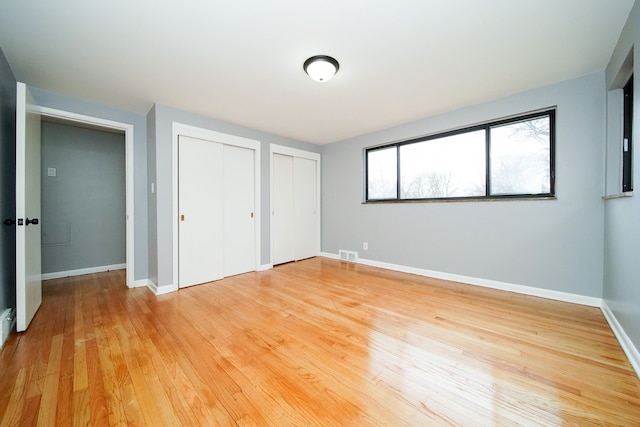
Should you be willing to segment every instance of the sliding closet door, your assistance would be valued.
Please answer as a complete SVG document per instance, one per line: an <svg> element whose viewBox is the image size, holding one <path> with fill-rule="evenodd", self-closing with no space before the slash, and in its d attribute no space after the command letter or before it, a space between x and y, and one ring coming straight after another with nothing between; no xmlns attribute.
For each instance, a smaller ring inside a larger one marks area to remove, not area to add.
<svg viewBox="0 0 640 427"><path fill-rule="evenodd" d="M295 260L295 242L293 192L293 157L274 153L272 161L272 171L273 189L272 212L273 246L272 263L275 265Z"/></svg>
<svg viewBox="0 0 640 427"><path fill-rule="evenodd" d="M273 187L272 196L272 261L273 265L313 257L319 254L319 215L317 178L318 164L317 160L277 153L273 153L272 164L272 183Z"/></svg>
<svg viewBox="0 0 640 427"><path fill-rule="evenodd" d="M317 210L316 173L317 161L305 158L293 157L293 193L294 215L295 245L295 259L299 260L316 256L319 254Z"/></svg>
<svg viewBox="0 0 640 427"><path fill-rule="evenodd" d="M223 188L223 144L183 136L179 136L178 161L179 183L178 187L179 213L179 286L184 287L220 279L224 276L224 257L222 241L224 237L222 201L224 195Z"/></svg>
<svg viewBox="0 0 640 427"><path fill-rule="evenodd" d="M224 197L223 201L224 219L224 276L230 276L255 270L255 227L254 220L255 204L254 150L228 145L224 145L223 151L224 155Z"/></svg>

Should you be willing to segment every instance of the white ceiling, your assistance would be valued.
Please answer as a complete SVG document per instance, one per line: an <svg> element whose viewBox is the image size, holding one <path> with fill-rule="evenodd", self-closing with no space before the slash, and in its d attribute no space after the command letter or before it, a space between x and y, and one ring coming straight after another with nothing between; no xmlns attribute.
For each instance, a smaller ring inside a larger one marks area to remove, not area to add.
<svg viewBox="0 0 640 427"><path fill-rule="evenodd" d="M273 0L121 0L99 1L75 0L2 0L0 7L0 44L17 79L35 87L144 114L148 112L154 102L312 143L325 144L604 69L609 60L634 0ZM330 81L322 84L311 80L301 68L306 58L318 54L332 55L340 62L340 72Z"/></svg>

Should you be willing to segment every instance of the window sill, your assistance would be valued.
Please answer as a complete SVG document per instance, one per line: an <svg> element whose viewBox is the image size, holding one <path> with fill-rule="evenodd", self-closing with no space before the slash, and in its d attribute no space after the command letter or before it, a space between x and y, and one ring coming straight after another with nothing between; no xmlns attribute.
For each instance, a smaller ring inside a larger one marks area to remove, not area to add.
<svg viewBox="0 0 640 427"><path fill-rule="evenodd" d="M557 196L544 196L536 197L520 196L514 197L504 196L502 197L490 197L448 198L435 199L405 200L386 200L366 201L360 202L363 204L398 204L429 203L451 203L462 202L466 203L471 202L493 202L516 201L530 201L553 200L557 200Z"/></svg>
<svg viewBox="0 0 640 427"><path fill-rule="evenodd" d="M618 194L607 195L602 197L603 200L610 200L615 199L632 197L633 195L633 191L628 191L630 192L625 192Z"/></svg>

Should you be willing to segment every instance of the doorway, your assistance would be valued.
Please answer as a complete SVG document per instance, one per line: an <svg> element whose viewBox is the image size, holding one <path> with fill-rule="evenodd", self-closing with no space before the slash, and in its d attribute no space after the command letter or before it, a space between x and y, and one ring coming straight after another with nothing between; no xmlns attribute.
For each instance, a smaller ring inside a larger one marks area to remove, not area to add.
<svg viewBox="0 0 640 427"><path fill-rule="evenodd" d="M135 237L134 222L134 207L133 156L134 141L133 139L134 129L133 125L75 113L46 107L38 107L38 111L44 121L63 123L80 128L96 129L113 133L118 133L124 136L124 145L125 167L124 173L125 199L125 212L124 216L125 226L125 254L126 286L130 288L135 287L134 270ZM45 169L45 172L48 176L49 170Z"/></svg>
<svg viewBox="0 0 640 427"><path fill-rule="evenodd" d="M78 126L72 122L51 119L45 116L41 122L41 193L42 279L45 280L126 268L126 226L125 141L123 132L105 128Z"/></svg>

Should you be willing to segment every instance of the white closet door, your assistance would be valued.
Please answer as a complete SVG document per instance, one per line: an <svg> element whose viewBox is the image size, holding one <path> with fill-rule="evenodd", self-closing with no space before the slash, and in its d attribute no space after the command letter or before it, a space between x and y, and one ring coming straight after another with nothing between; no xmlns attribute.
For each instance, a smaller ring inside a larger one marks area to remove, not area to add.
<svg viewBox="0 0 640 427"><path fill-rule="evenodd" d="M295 260L295 242L293 192L293 157L274 153L272 161L272 173L273 189L272 212L273 246L272 263L275 265Z"/></svg>
<svg viewBox="0 0 640 427"><path fill-rule="evenodd" d="M221 279L223 276L223 212L221 205L223 198L223 144L183 136L179 136L179 157L178 161L179 173L179 288Z"/></svg>
<svg viewBox="0 0 640 427"><path fill-rule="evenodd" d="M316 256L319 254L317 205L316 160L294 157L293 160L293 193L295 236L295 259L299 260Z"/></svg>
<svg viewBox="0 0 640 427"><path fill-rule="evenodd" d="M224 197L223 201L224 211L224 277L256 270L255 253L255 223L254 158L254 150L228 145L224 145Z"/></svg>

